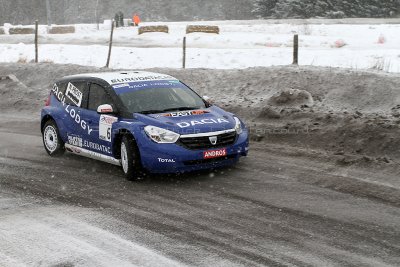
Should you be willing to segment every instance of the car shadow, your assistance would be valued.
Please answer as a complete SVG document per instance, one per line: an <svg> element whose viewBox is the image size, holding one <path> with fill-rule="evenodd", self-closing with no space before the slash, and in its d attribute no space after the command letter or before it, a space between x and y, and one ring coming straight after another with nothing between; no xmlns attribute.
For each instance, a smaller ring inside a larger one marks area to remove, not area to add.
<svg viewBox="0 0 400 267"><path fill-rule="evenodd" d="M139 180L139 182L150 183L166 184L175 183L180 183L198 181L205 182L213 180L217 174L223 173L223 172L228 170L228 168L221 168L217 169L205 170L189 172L181 173L162 174L158 174L150 173L146 172L143 180Z"/></svg>
<svg viewBox="0 0 400 267"><path fill-rule="evenodd" d="M78 167L81 169L87 169L100 174L112 174L112 178L119 178L124 179L128 182L134 183L157 184L185 183L194 181L201 182L213 181L219 176L233 172L236 166L218 167L220 168L194 171L181 173L159 174L151 173L147 171L144 171L139 180L127 181L120 166L118 166L102 162L94 159L83 157L69 153L65 153L62 162L69 167Z"/></svg>

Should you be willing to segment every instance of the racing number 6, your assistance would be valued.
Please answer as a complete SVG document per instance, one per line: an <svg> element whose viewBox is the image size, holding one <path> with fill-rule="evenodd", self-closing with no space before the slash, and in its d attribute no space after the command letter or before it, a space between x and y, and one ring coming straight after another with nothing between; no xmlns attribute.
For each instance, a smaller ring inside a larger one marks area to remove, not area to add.
<svg viewBox="0 0 400 267"><path fill-rule="evenodd" d="M111 127L108 127L107 130L107 140L111 140Z"/></svg>

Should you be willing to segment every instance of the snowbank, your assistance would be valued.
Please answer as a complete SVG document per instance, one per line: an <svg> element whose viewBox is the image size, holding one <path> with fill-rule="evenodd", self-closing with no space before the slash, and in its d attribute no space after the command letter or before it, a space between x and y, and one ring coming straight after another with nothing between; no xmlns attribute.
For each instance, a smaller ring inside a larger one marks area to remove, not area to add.
<svg viewBox="0 0 400 267"><path fill-rule="evenodd" d="M244 70L174 69L148 69L152 71L166 73L183 80L200 94L210 96L219 106L232 111L244 118L251 130L252 139L278 143L283 142L296 146L323 148L341 155L348 153L366 161L371 160L370 155L385 162L391 162L393 158L400 156L400 74L386 74L370 71L355 71L329 68L311 67L291 67L253 68ZM0 111L10 114L21 114L38 119L40 111L54 81L62 76L86 72L105 71L105 69L72 65L40 64L0 64L0 76L14 74L19 81L8 79L0 80Z"/></svg>
<svg viewBox="0 0 400 267"><path fill-rule="evenodd" d="M267 21L242 22L238 21L212 22L203 22L199 24L220 26L220 34L192 33L187 35L187 58L186 67L191 68L241 69L250 67L285 65L291 64L292 56L293 34L298 33L300 37L300 52L299 65L308 65L338 67L360 69L375 69L390 72L400 72L400 53L398 47L400 40L398 33L400 29L400 24L311 24L304 20L290 23L272 24ZM141 69L153 67L179 68L182 64L182 40L185 35L186 26L190 23L182 22L166 23L169 28L169 33L147 33L139 36L136 27L116 28L111 63L111 68L130 68ZM52 62L62 64L76 64L90 66L101 67L105 65L107 56L110 24L106 22L97 29L96 25L80 24L76 25L76 33L59 35L46 34L45 28L41 27L39 58L41 62ZM29 35L20 36L0 35L0 62L7 62L30 61L34 59L33 36ZM143 23L143 25L157 25L161 22ZM340 41L343 45L336 45Z"/></svg>

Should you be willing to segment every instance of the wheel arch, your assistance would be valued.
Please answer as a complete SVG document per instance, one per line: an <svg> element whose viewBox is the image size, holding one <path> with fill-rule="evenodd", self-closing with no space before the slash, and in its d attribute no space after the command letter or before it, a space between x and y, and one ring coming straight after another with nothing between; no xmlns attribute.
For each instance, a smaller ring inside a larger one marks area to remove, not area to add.
<svg viewBox="0 0 400 267"><path fill-rule="evenodd" d="M123 128L118 130L118 134L117 132L114 137L113 148L112 146L114 158L119 159L120 159L120 151L122 139L125 136L127 136L133 140L136 144L137 146L137 143L133 133L129 130Z"/></svg>
<svg viewBox="0 0 400 267"><path fill-rule="evenodd" d="M45 115L44 115L41 121L41 133L43 133L43 129L45 125L48 121L53 120L56 124L58 126L54 119L51 115L47 114Z"/></svg>

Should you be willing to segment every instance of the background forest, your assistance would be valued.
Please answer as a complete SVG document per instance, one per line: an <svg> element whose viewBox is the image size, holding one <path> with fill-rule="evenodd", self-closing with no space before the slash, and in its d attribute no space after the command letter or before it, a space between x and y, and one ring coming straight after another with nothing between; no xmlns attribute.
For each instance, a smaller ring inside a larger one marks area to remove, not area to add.
<svg viewBox="0 0 400 267"><path fill-rule="evenodd" d="M317 17L334 18L357 17L399 17L400 0L217 0L167 0L60 0L47 0L49 3L52 23L60 24L79 23L93 23L97 20L101 21L112 18L116 12L122 11L125 17L131 17L133 13L139 14L144 21L176 21L209 20L238 20L264 18L308 18ZM47 22L46 0L0 0L0 24L6 23L17 24L30 24L37 19L42 23Z"/></svg>

